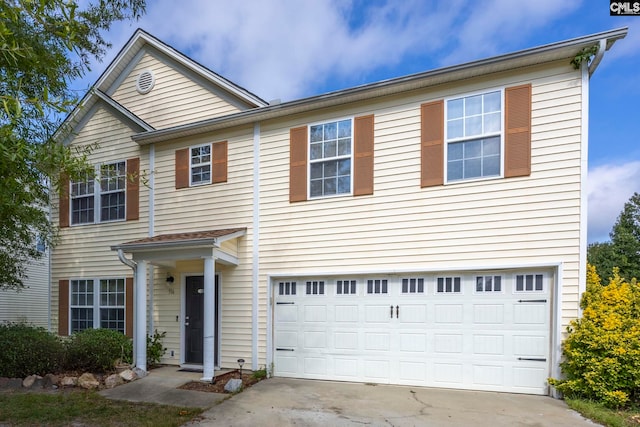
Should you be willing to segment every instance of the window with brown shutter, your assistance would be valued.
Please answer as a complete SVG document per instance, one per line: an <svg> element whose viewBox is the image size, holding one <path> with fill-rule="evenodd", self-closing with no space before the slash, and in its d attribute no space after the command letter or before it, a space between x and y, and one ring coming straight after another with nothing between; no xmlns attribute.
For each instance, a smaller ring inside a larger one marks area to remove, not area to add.
<svg viewBox="0 0 640 427"><path fill-rule="evenodd" d="M290 129L290 202L297 202L307 200L307 126L301 127Z"/></svg>
<svg viewBox="0 0 640 427"><path fill-rule="evenodd" d="M59 209L59 227L62 228L69 227L69 202L70 204L69 195L69 179L66 175L62 175L60 179Z"/></svg>
<svg viewBox="0 0 640 427"><path fill-rule="evenodd" d="M59 280L58 307L58 335L63 336L69 335L69 309L70 311L69 303L69 280Z"/></svg>
<svg viewBox="0 0 640 427"><path fill-rule="evenodd" d="M185 188L189 187L189 147L184 149L176 150L175 155L175 188L178 189Z"/></svg>
<svg viewBox="0 0 640 427"><path fill-rule="evenodd" d="M507 88L505 90L505 169L504 173L505 177L529 176L531 173L531 84Z"/></svg>
<svg viewBox="0 0 640 427"><path fill-rule="evenodd" d="M373 194L373 173L374 151L374 115L355 117L354 122L354 187L353 192L354 196L369 195Z"/></svg>
<svg viewBox="0 0 640 427"><path fill-rule="evenodd" d="M212 183L222 183L227 181L227 165L228 149L228 145L227 141L220 141L222 142L212 143Z"/></svg>
<svg viewBox="0 0 640 427"><path fill-rule="evenodd" d="M127 175L126 190L126 220L139 220L139 185L140 163L140 158L131 158L126 161L126 171Z"/></svg>
<svg viewBox="0 0 640 427"><path fill-rule="evenodd" d="M421 105L421 187L442 185L444 181L443 159L444 151L444 101L440 100Z"/></svg>

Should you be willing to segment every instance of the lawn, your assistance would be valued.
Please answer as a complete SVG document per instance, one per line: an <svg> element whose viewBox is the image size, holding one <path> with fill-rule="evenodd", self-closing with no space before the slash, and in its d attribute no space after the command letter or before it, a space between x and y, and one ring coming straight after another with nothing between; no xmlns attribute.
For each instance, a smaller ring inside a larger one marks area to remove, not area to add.
<svg viewBox="0 0 640 427"><path fill-rule="evenodd" d="M136 403L106 399L95 392L78 391L49 393L20 392L0 393L0 424L6 424L18 426L33 426L37 425L58 426L67 426L73 424L88 426L179 426L191 420L203 411L199 409L168 406L145 403Z"/></svg>
<svg viewBox="0 0 640 427"><path fill-rule="evenodd" d="M594 402L583 400L566 398L565 400L568 406L581 414L586 418L590 419L595 422L608 427L636 427L640 426L640 408L634 408L627 410L614 410L606 408L602 405Z"/></svg>

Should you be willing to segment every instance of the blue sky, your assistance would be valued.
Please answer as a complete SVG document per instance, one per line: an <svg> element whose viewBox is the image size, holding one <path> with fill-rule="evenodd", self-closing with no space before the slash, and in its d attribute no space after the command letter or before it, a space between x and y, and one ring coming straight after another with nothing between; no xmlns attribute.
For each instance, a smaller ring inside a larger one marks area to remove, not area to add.
<svg viewBox="0 0 640 427"><path fill-rule="evenodd" d="M286 101L475 60L621 27L629 27L629 34L608 52L591 80L589 150L589 242L608 240L609 231L624 204L634 192L640 191L640 17L611 17L607 0L592 0L561 2L554 0L469 0L465 1L387 0L181 0L177 9L174 0L147 0L147 13L139 22L116 24L106 36L114 45L103 63L94 64L88 76L73 86L81 93L96 79L138 26L190 57L266 100L280 99Z"/></svg>

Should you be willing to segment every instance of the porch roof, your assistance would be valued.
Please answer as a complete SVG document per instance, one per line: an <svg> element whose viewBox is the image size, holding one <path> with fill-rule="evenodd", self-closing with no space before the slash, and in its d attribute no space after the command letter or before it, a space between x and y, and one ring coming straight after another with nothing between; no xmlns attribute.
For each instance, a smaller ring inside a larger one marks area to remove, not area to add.
<svg viewBox="0 0 640 427"><path fill-rule="evenodd" d="M236 254L227 252L221 248L221 244L225 241L238 238L246 235L246 228L230 228L182 233L164 234L123 243L112 246L110 250L132 254L134 261L146 260L154 264L169 266L176 261L214 256L220 263L237 266L239 261Z"/></svg>
<svg viewBox="0 0 640 427"><path fill-rule="evenodd" d="M137 250L143 250L162 249L171 247L218 246L223 242L227 240L243 236L246 234L246 228L230 228L228 229L222 229L182 233L164 234L123 243L111 247L112 250L122 249L125 253Z"/></svg>

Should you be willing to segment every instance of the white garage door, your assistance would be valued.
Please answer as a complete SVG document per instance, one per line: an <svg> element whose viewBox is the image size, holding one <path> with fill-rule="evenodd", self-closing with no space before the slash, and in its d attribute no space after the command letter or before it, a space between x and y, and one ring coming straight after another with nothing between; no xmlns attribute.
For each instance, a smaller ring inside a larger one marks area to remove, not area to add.
<svg viewBox="0 0 640 427"><path fill-rule="evenodd" d="M275 376L413 385L537 394L547 394L546 379L549 375L550 300L548 275L542 273L451 275L423 277L389 278L376 277L366 278L284 280L274 283L274 372Z"/></svg>

